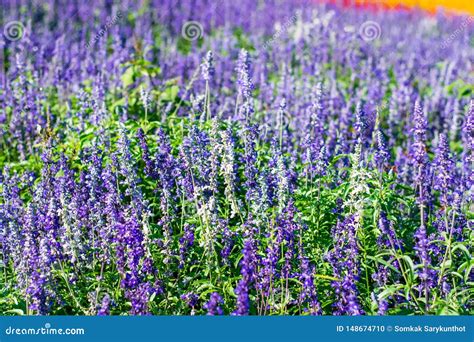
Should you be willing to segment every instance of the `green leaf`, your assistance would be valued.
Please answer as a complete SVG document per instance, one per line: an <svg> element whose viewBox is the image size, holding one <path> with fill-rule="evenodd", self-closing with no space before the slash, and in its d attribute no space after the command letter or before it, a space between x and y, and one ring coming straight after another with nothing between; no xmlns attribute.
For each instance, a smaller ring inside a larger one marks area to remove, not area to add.
<svg viewBox="0 0 474 342"><path fill-rule="evenodd" d="M178 95L179 91L179 87L177 85L173 85L169 87L161 94L160 99L160 100L164 101L173 102L175 101Z"/></svg>
<svg viewBox="0 0 474 342"><path fill-rule="evenodd" d="M402 258L406 263L407 267L408 265L409 277L409 281L411 283L406 285L411 285L413 282L415 278L415 266L412 260L409 256L405 255L403 255Z"/></svg>
<svg viewBox="0 0 474 342"><path fill-rule="evenodd" d="M126 88L132 84L133 84L135 76L135 72L133 67L131 65L130 68L129 66L121 77L122 83L123 83L123 87Z"/></svg>
<svg viewBox="0 0 474 342"><path fill-rule="evenodd" d="M10 309L12 310L8 310L3 313L8 314L9 314L9 313L22 316L25 315L24 311L20 309Z"/></svg>
<svg viewBox="0 0 474 342"><path fill-rule="evenodd" d="M384 265L385 266L389 268L393 271L399 273L399 270L386 261L381 258L377 256L375 257L368 255L367 254L367 259L369 259L377 262Z"/></svg>
<svg viewBox="0 0 474 342"><path fill-rule="evenodd" d="M454 247L452 249L452 253L453 253L457 250L461 250L466 256L468 259L472 259L471 254L465 245L460 243L456 243Z"/></svg>
<svg viewBox="0 0 474 342"><path fill-rule="evenodd" d="M319 274L317 274L313 275L317 278L328 280L335 281L341 281L341 279L335 277Z"/></svg>

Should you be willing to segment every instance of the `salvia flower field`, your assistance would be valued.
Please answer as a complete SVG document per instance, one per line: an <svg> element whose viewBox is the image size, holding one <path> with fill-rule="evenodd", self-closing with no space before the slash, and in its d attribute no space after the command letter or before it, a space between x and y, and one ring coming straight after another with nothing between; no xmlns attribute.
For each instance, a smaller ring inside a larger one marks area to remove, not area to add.
<svg viewBox="0 0 474 342"><path fill-rule="evenodd" d="M4 1L1 23L0 152L0 314L9 315L461 315L474 314L474 100L474 17L446 13L428 14L418 10L379 11L340 7L308 1L211 1L199 0L103 1Z"/></svg>

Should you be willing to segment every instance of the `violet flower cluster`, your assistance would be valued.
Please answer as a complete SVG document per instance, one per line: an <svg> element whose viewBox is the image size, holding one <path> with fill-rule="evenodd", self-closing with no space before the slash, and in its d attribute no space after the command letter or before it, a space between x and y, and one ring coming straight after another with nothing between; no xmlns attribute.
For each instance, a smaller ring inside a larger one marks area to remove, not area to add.
<svg viewBox="0 0 474 342"><path fill-rule="evenodd" d="M398 9L376 11L302 1L271 1L152 0L147 2L99 2L46 1L44 6L31 6L30 1L3 0L0 72L0 314L55 315L310 315L474 314L472 299L474 238L474 124L473 25L464 25L462 34L452 35L467 19L461 13L448 16ZM380 23L384 34L374 40L366 40L357 32L368 19ZM202 38L190 41L183 36L183 25L192 20L203 26ZM22 22L26 30L14 40L2 28L9 22ZM449 48L436 48L449 41Z"/></svg>

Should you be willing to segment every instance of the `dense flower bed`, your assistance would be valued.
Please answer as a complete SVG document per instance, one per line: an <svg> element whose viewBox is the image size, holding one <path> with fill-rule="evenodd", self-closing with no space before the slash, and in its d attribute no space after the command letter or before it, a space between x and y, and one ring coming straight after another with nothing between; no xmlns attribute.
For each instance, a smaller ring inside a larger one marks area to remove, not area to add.
<svg viewBox="0 0 474 342"><path fill-rule="evenodd" d="M473 26L469 18L458 16L428 16L420 12L367 12L313 4L309 1L167 1L94 3L61 1L29 2L6 1L2 27L2 85L0 89L0 314L53 314L92 315L123 314L298 315L473 314L474 122Z"/></svg>

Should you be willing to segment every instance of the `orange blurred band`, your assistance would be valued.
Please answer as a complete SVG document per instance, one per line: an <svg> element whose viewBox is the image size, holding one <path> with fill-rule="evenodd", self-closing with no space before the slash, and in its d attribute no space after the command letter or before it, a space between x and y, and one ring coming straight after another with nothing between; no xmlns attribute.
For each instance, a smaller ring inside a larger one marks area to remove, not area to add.
<svg viewBox="0 0 474 342"><path fill-rule="evenodd" d="M474 0L401 0L342 0L338 1L336 0L329 2L341 4L345 6L357 6L377 9L416 8L420 8L433 13L437 11L437 9L442 8L449 12L460 13L464 13L474 15Z"/></svg>

